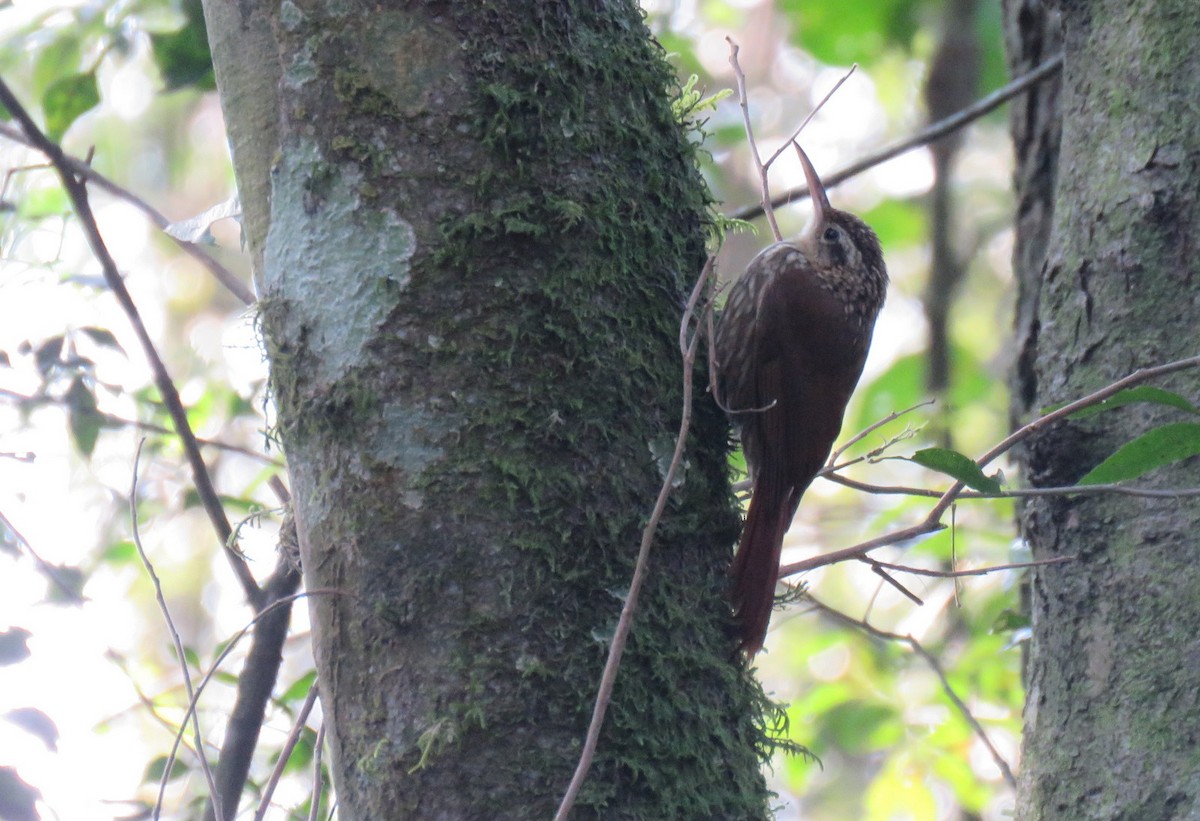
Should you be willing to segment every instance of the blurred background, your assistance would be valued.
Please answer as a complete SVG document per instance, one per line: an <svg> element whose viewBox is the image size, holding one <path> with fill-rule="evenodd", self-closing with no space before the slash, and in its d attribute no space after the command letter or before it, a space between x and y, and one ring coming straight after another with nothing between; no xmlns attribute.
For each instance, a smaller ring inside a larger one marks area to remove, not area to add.
<svg viewBox="0 0 1200 821"><path fill-rule="evenodd" d="M107 289L56 177L35 154L0 132L0 678L0 818L5 796L36 788L43 818L145 817L187 702L175 650L132 539L130 506L135 450L145 438L135 498L143 545L154 565L196 679L250 617L190 484L190 475L134 336ZM859 563L810 572L802 580L814 598L849 621L802 599L776 616L758 667L770 693L788 708L787 736L814 754L777 759L769 778L778 795L778 818L811 821L1006 818L1013 796L993 755L945 691L952 688L1010 767L1017 767L1021 708L1019 570L958 578L896 574L920 606ZM870 485L945 488L949 481L898 457L935 444L977 456L1007 432L1006 379L1011 308L1010 147L1003 108L933 146L918 147L830 189L832 204L862 216L881 237L893 284L842 439L894 412L935 400L868 434L843 457L863 459L846 474ZM967 105L1006 82L999 5L978 0L643 0L648 23L684 84L710 98L736 86L727 37L738 43L755 136L763 155L772 154L853 63L859 67L801 134L801 142L823 178ZM223 218L236 191L196 0L33 1L0 3L0 74L65 149L144 200L246 282L250 277L236 219ZM100 229L181 392L231 517L241 520L241 548L261 576L273 567L280 504L265 482L283 469L269 434L271 419L253 314L126 199L92 189ZM922 520L933 501L915 496L863 492L821 480L810 489L785 544L785 564ZM964 501L954 512L955 528L876 556L937 572L1021 561L1008 501ZM759 184L735 93L704 112L704 171L722 213L735 214L759 201ZM304 606L296 609L284 672L251 780L263 782L312 680ZM306 817L314 733L307 728L274 799L278 817ZM244 648L235 648L206 692L199 713L209 737L219 738ZM718 262L722 279L734 278L771 237L764 220L731 232ZM207 790L186 752L167 785L167 816L189 817ZM786 151L770 171L773 194L804 184L795 155ZM809 208L803 201L776 212L784 236L802 230ZM937 661L945 677L902 639L911 636Z"/></svg>

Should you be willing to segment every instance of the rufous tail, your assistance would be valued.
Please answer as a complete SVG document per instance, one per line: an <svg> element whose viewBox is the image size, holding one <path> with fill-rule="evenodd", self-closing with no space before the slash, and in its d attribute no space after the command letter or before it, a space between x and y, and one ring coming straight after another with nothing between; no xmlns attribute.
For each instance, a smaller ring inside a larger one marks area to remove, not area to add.
<svg viewBox="0 0 1200 821"><path fill-rule="evenodd" d="M732 579L732 599L739 628L741 650L751 657L761 649L771 616L783 540L795 509L789 488L776 489L773 482L760 481L755 487L739 544L730 569Z"/></svg>

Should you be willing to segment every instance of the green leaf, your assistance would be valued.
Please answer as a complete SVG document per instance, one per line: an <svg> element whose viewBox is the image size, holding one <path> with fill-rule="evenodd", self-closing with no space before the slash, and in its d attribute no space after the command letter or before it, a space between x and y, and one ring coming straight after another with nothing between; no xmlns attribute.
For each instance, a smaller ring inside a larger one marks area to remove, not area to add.
<svg viewBox="0 0 1200 821"><path fill-rule="evenodd" d="M42 99L42 105L45 117L47 135L52 141L58 142L77 118L98 104L100 99L98 87L93 73L69 75L55 82L47 89Z"/></svg>
<svg viewBox="0 0 1200 821"><path fill-rule="evenodd" d="M1169 406L1195 414L1200 414L1200 410L1191 402L1179 394L1152 386L1139 386L1121 391L1099 404L1082 409L1070 415L1070 419L1083 419L1116 408L1135 403L1149 403Z"/></svg>
<svg viewBox="0 0 1200 821"><path fill-rule="evenodd" d="M6 719L42 741L46 748L52 751L57 751L57 742L59 735L55 723L43 712L35 708L26 707L10 710L4 715Z"/></svg>
<svg viewBox="0 0 1200 821"><path fill-rule="evenodd" d="M73 25L65 25L57 28L52 40L39 44L36 50L30 75L31 86L35 93L43 93L56 81L65 75L78 72L81 61L83 44L80 28Z"/></svg>
<svg viewBox="0 0 1200 821"><path fill-rule="evenodd" d="M999 481L984 474L981 468L970 458L956 451L943 448L926 448L916 452L911 456L910 460L930 469L946 474L975 490L986 493L1001 493L1001 487Z"/></svg>
<svg viewBox="0 0 1200 821"><path fill-rule="evenodd" d="M991 632L995 633L1010 632L1015 630L1027 628L1031 626L1031 620L1029 616L1024 614L1019 613L1011 609L1004 609L994 621L991 627Z"/></svg>
<svg viewBox="0 0 1200 821"><path fill-rule="evenodd" d="M316 734L310 727L303 727L284 769L284 773L293 773L307 770L313 757L316 746Z"/></svg>
<svg viewBox="0 0 1200 821"><path fill-rule="evenodd" d="M100 557L100 561L117 565L129 564L139 560L135 543L126 539L111 544L104 550Z"/></svg>
<svg viewBox="0 0 1200 821"><path fill-rule="evenodd" d="M23 194L20 199L17 212L20 217L32 220L61 216L69 213L71 208L69 198L64 189L60 187L47 187L33 190Z"/></svg>
<svg viewBox="0 0 1200 821"><path fill-rule="evenodd" d="M41 797L40 791L25 782L14 767L4 766L0 768L0 806L3 810L6 821L37 821L41 817L35 805Z"/></svg>
<svg viewBox="0 0 1200 821"><path fill-rule="evenodd" d="M279 697L279 701L286 704L306 698L308 693L315 682L316 674L316 670L311 670L299 678L288 687Z"/></svg>
<svg viewBox="0 0 1200 821"><path fill-rule="evenodd" d="M0 666L11 665L25 660L31 654L27 645L27 640L32 634L28 631L20 627L14 627L4 631L0 631Z"/></svg>
<svg viewBox="0 0 1200 821"><path fill-rule="evenodd" d="M168 756L158 756L146 768L143 775L143 783L157 783L161 781L167 764ZM172 763L171 772L168 780L174 780L186 774L190 769L187 763L180 758L176 758Z"/></svg>
<svg viewBox="0 0 1200 821"><path fill-rule="evenodd" d="M67 565L48 565L40 569L41 574L46 578L48 583L46 601L52 604L82 605L85 600L83 589L88 579L83 570L79 567Z"/></svg>
<svg viewBox="0 0 1200 821"><path fill-rule="evenodd" d="M1108 484L1136 478L1156 468L1200 454L1200 423L1187 423L1167 424L1150 430L1127 443L1080 479L1078 485Z"/></svg>
<svg viewBox="0 0 1200 821"><path fill-rule="evenodd" d="M94 393L85 383L83 377L76 377L64 397L68 414L72 436L82 455L90 457L94 449L103 420L97 412L97 405Z"/></svg>
<svg viewBox="0 0 1200 821"><path fill-rule="evenodd" d="M855 61L868 66L884 57L890 46L908 50L918 27L918 9L908 0L875 0L871 2L829 3L822 0L785 0L778 6L797 28L799 44L815 58L827 64L847 65Z"/></svg>
<svg viewBox="0 0 1200 821"><path fill-rule="evenodd" d="M124 354L122 346L117 341L114 334L109 329L91 326L78 328L83 333L99 346L114 349Z"/></svg>
<svg viewBox="0 0 1200 821"><path fill-rule="evenodd" d="M216 89L211 56L200 0L188 0L183 9L188 19L182 28L172 33L151 35L152 52L165 84L165 90L169 92L186 87L193 87L204 91Z"/></svg>

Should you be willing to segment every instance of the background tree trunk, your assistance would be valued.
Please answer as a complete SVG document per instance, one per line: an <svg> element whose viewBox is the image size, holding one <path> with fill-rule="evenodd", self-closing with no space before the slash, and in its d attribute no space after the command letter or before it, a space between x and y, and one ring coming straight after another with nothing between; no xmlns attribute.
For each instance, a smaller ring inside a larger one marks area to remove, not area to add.
<svg viewBox="0 0 1200 821"><path fill-rule="evenodd" d="M1200 7L1190 0L1063 2L1051 12L1038 3L1014 0L1008 4L1011 58L1018 67L1049 52L1058 38L1058 13L1065 53L1061 98L1053 88L1031 94L1013 123L1018 154L1019 232L1016 261L1021 286L1014 406L1025 417L1048 405L1078 397L1138 368L1197 354L1200 200L1200 57L1195 46ZM1200 816L1200 770L1194 730L1200 723L1200 566L1195 560L1200 500L1081 496L1040 499L1024 505L1020 525L1037 558L1073 555L1078 560L1034 573L1025 734L1018 819L1174 819ZM1024 468L1033 486L1070 485L1135 434L1180 415L1154 406L1138 405L1059 425L1032 440L1024 453ZM1197 485L1194 458L1146 476L1139 484L1166 488ZM1191 370L1158 384L1196 399L1200 380Z"/></svg>
<svg viewBox="0 0 1200 821"><path fill-rule="evenodd" d="M601 667L643 526L666 468L682 408L677 333L683 298L703 264L707 199L687 138L670 111L671 76L632 3L359 4L285 3L272 16L221 1L206 10L260 288L280 434L287 451L340 811L343 818L546 818L566 787L581 745ZM647 587L578 818L752 818L768 814L760 760L767 751L761 690L733 656L724 573L737 524L726 477L725 423L700 386L687 462L658 540Z"/></svg>

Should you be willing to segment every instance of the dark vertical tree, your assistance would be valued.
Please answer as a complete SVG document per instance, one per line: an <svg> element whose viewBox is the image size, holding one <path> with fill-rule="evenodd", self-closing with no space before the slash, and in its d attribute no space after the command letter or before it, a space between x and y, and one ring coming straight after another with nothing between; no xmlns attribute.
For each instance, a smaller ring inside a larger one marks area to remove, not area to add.
<svg viewBox="0 0 1200 821"><path fill-rule="evenodd" d="M285 3L269 11L216 1L206 11L259 286L280 436L286 448L340 811L347 818L544 818L550 815L573 770L638 543L669 460L683 408L678 333L684 299L704 264L709 205L687 130L670 106L675 82L633 3ZM691 441L653 553L651 571L578 818L747 818L767 815L767 795L759 766L766 750L761 691L735 657L723 587L737 521L727 483L725 422L699 386Z"/></svg>
<svg viewBox="0 0 1200 821"><path fill-rule="evenodd" d="M1194 43L1200 28L1200 7L1189 0L1041 4L1016 0L1008 4L1010 55L1016 71L1063 48L1065 58L1061 88L1048 84L1029 96L1014 118L1019 202L1016 265L1021 287L1014 403L1019 416L1080 396L1137 369L1196 355L1200 315L1195 294L1200 255L1200 60ZM1200 565L1194 560L1200 501L1168 495L1164 498L1065 496L1032 500L1023 506L1020 525L1037 558L1075 555L1076 562L1037 570L1031 586L1031 635L1019 819L1173 819L1193 816L1200 804L1195 728L1200 721L1200 595ZM1024 470L1033 486L1071 485L1132 437L1151 428L1190 419L1175 408L1139 403L1084 419L1063 421L1033 438L1024 451ZM1164 489L1198 484L1195 458L1149 474L1142 483ZM1194 399L1200 392L1195 370L1181 372L1155 383Z"/></svg>

